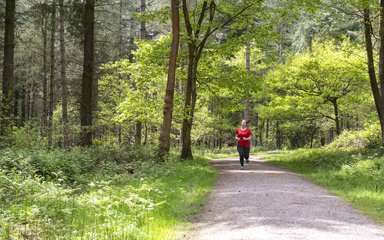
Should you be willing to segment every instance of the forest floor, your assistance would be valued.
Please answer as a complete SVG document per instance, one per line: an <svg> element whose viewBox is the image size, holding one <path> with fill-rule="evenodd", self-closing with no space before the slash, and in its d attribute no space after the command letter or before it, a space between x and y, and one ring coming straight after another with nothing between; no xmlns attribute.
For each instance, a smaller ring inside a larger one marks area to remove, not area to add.
<svg viewBox="0 0 384 240"><path fill-rule="evenodd" d="M195 217L192 228L181 239L212 240L268 240L326 240L360 240L364 239L375 240L384 239L384 227L370 219L362 213L356 210L348 203L340 199L325 189L314 184L295 174L281 168L262 161L259 156L251 156L250 163L245 165L245 170L240 170L238 158L218 159L212 161L214 166L219 169L220 175L214 188L202 213Z"/></svg>

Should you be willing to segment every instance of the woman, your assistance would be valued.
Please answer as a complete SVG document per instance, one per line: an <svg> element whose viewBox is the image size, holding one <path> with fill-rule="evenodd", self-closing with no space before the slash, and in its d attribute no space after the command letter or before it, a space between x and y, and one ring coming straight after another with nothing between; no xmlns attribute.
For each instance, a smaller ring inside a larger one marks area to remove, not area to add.
<svg viewBox="0 0 384 240"><path fill-rule="evenodd" d="M245 120L245 119L241 121L241 125L240 128L238 128L236 132L237 148L240 158L240 166L241 164L240 170L244 170L244 158L248 164L249 162L249 155L251 142L250 142L252 135L251 137L251 132L249 128L247 128L247 124L249 121Z"/></svg>

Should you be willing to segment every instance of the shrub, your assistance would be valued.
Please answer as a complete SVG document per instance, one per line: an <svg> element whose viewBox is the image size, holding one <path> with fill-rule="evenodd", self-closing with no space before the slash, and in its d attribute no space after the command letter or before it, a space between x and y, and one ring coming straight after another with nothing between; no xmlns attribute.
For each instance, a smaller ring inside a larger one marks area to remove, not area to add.
<svg viewBox="0 0 384 240"><path fill-rule="evenodd" d="M328 145L327 146L327 147L332 148L359 148L364 147L365 143L366 145L367 140L364 136L362 131L354 131L344 130L333 142Z"/></svg>

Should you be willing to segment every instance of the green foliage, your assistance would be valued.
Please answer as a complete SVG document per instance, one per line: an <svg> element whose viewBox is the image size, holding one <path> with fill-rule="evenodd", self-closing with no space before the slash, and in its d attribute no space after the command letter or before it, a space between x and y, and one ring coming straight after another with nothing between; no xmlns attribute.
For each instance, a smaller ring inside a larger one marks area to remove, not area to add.
<svg viewBox="0 0 384 240"><path fill-rule="evenodd" d="M382 147L381 136L380 126L377 124L373 124L368 126L364 129L358 131L354 131L344 130L334 141L327 145L327 148L335 149L346 148L358 148L375 149L379 149Z"/></svg>
<svg viewBox="0 0 384 240"><path fill-rule="evenodd" d="M214 182L216 174L205 159L198 158L194 161L184 162L170 161L164 164L159 164L151 158L150 149L146 148L129 150L95 147L87 149L55 150L50 151L35 149L22 150L14 148L1 150L0 155L0 200L2 204L0 211L0 238L8 239L35 238L50 239L54 236L65 239L151 239L155 237L161 239L171 239L177 237L177 229L181 227L184 221L200 210L203 203Z"/></svg>
<svg viewBox="0 0 384 240"><path fill-rule="evenodd" d="M352 125L362 125L363 122L371 119L369 114L372 110L372 100L365 68L365 60L359 56L365 55L362 48L348 40L332 41L314 42L312 52L290 55L284 64L276 65L265 78L266 84L264 92L267 96L265 103L257 107L261 119L277 120L289 143L288 147L302 147L311 145L320 146L319 138L324 137L324 133L332 131L343 122ZM359 122L355 122L358 117Z"/></svg>
<svg viewBox="0 0 384 240"><path fill-rule="evenodd" d="M364 132L362 131L352 131L344 130L333 142L328 145L327 146L327 147L335 149L342 148L362 148L366 145L367 139L364 139Z"/></svg>
<svg viewBox="0 0 384 240"><path fill-rule="evenodd" d="M38 148L47 146L47 142L45 138L41 136L41 135L37 130L37 128L33 126L31 122L26 124L26 126L18 128L14 127L9 137L9 141L13 144L11 145L20 148L36 147Z"/></svg>

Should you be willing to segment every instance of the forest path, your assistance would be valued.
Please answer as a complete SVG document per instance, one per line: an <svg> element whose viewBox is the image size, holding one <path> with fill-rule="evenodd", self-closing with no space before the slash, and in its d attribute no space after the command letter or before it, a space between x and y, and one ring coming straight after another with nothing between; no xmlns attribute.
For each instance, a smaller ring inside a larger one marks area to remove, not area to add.
<svg viewBox="0 0 384 240"><path fill-rule="evenodd" d="M196 219L190 232L181 239L212 240L283 240L287 239L296 240L384 240L384 228L353 208L349 204L330 193L326 190L286 170L262 161L259 156L251 156L249 165L245 165L245 170L239 170L239 162L237 158L221 159L213 160L213 165L220 170L220 175L203 211Z"/></svg>

